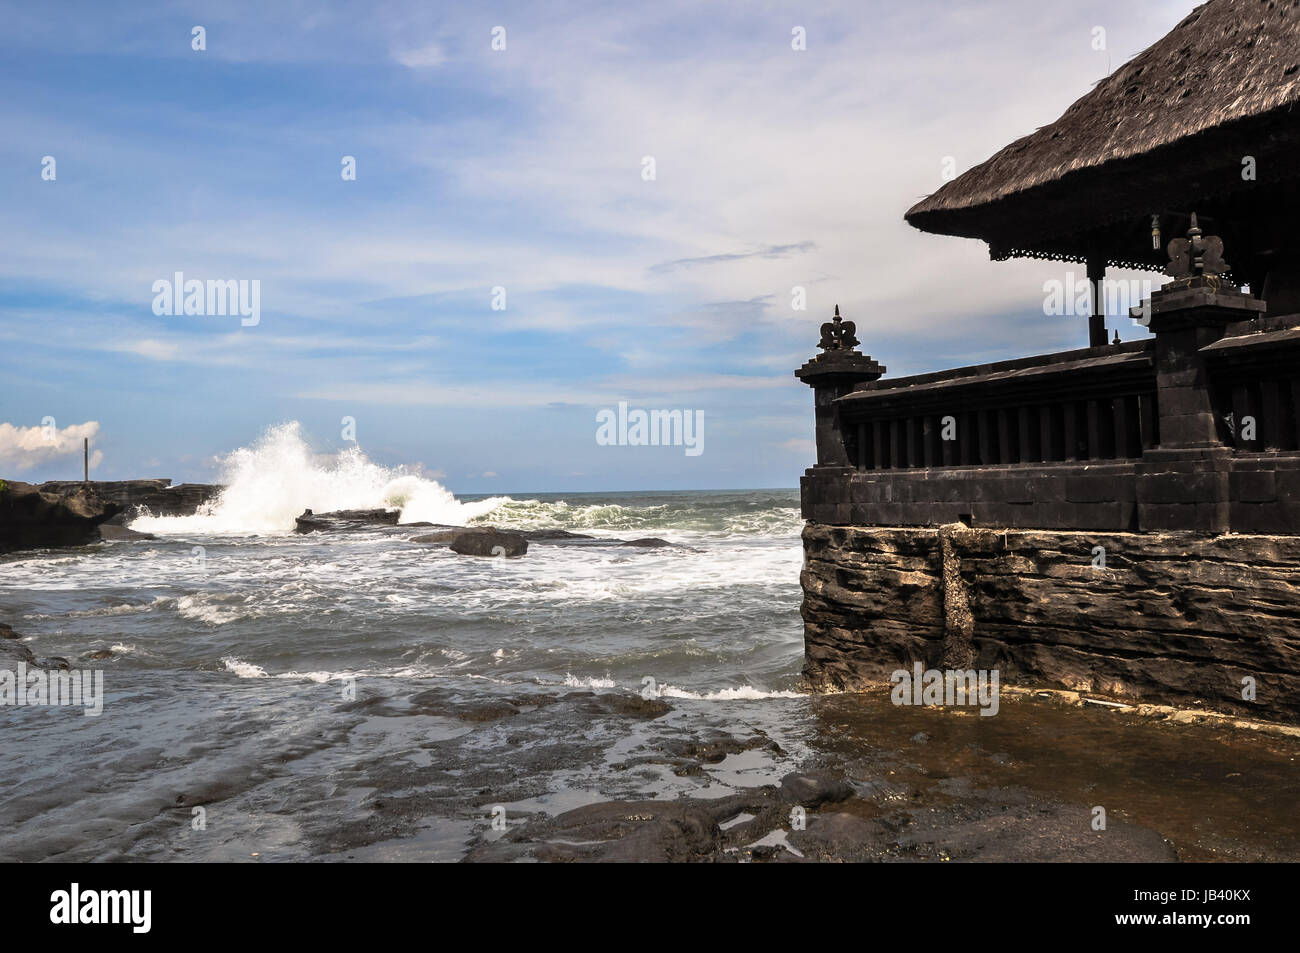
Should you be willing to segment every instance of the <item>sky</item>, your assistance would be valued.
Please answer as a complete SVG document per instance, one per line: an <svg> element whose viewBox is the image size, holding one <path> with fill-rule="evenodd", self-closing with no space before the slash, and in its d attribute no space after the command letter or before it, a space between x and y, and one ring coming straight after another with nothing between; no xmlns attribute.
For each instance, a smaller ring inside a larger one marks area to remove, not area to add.
<svg viewBox="0 0 1300 953"><path fill-rule="evenodd" d="M0 478L79 479L82 436L92 439L92 479L169 477L178 482L218 479L222 456L293 419L322 454L357 444L378 463L416 466L458 493L791 487L814 461L811 390L794 378L836 303L890 377L1086 345L1086 317L1044 315L1044 283L1080 266L1034 261L991 262L983 242L918 233L902 220L907 208L939 187L948 156L959 173L1059 115L1099 80L1171 29L1195 4L1021 0L887 3L350 3L223 0L219 3L0 3ZM598 443L598 414L623 402L631 409L683 410L703 419L701 449ZM155 282L190 279L258 282L257 323L236 314L157 314ZM1123 320L1124 340L1146 333Z"/></svg>

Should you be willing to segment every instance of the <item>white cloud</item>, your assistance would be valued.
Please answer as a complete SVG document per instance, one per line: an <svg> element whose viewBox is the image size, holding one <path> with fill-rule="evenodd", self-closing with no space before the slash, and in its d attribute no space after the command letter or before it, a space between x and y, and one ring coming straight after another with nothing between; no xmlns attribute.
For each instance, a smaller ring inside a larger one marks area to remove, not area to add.
<svg viewBox="0 0 1300 953"><path fill-rule="evenodd" d="M108 345L108 349L156 360L168 361L175 360L182 352L179 344L175 342L162 341L157 339L140 339L132 341L114 342Z"/></svg>
<svg viewBox="0 0 1300 953"><path fill-rule="evenodd" d="M412 69L436 67L446 62L446 56L439 44L431 43L423 47L399 51L392 54L395 60L405 66Z"/></svg>
<svg viewBox="0 0 1300 953"><path fill-rule="evenodd" d="M76 454L82 454L84 438L96 438L100 424L95 421L91 421L58 429L57 424L29 426L15 426L6 422L0 424L0 465L21 472L36 466ZM90 468L97 468L103 460L103 453L96 449L90 456Z"/></svg>
<svg viewBox="0 0 1300 953"><path fill-rule="evenodd" d="M808 439L801 439L797 438L784 441L774 445L779 448L787 451L811 457L815 455L816 451L816 446L815 441Z"/></svg>

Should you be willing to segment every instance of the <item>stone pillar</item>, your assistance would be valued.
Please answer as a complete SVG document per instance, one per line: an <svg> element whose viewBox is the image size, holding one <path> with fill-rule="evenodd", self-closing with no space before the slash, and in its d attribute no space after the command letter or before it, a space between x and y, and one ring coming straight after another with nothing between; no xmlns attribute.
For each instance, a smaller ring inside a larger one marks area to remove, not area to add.
<svg viewBox="0 0 1300 953"><path fill-rule="evenodd" d="M1191 530L1221 534L1229 529L1229 462L1234 451L1220 440L1203 348L1222 337L1228 324L1257 317L1265 311L1266 303L1242 292L1237 287L1213 276L1198 275L1177 280L1152 294L1150 329L1155 335L1159 446L1146 450L1137 468L1138 519L1141 530Z"/></svg>
<svg viewBox="0 0 1300 953"><path fill-rule="evenodd" d="M853 467L858 462L849 460L835 400L853 390L858 383L878 380L886 369L871 358L854 349L857 341L853 322L842 322L837 305L833 321L823 325L821 346L824 351L795 371L795 376L814 388L817 456L816 468Z"/></svg>

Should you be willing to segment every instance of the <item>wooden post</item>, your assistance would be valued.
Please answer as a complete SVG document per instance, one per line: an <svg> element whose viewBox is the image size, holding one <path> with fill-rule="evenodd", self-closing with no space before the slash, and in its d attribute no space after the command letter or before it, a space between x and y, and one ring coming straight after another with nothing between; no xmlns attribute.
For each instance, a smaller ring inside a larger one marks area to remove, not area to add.
<svg viewBox="0 0 1300 953"><path fill-rule="evenodd" d="M83 438L83 482L89 482L88 475L88 438Z"/></svg>
<svg viewBox="0 0 1300 953"><path fill-rule="evenodd" d="M1105 346L1108 342L1105 321L1104 281L1106 268L1106 258L1099 256L1092 256L1087 259L1087 275L1092 291L1092 314L1089 320L1089 347Z"/></svg>

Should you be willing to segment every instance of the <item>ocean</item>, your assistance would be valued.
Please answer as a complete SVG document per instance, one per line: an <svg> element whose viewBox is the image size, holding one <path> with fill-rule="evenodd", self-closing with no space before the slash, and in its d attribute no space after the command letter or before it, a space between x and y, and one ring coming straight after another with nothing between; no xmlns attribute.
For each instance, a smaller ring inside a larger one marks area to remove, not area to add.
<svg viewBox="0 0 1300 953"><path fill-rule="evenodd" d="M949 859L1095 859L1092 805L1111 804L1114 833L1106 848L1122 859L1295 857L1300 837L1293 809L1295 742L1201 726L1155 725L1121 713L1005 703L998 717L892 706L887 695L812 696L801 691L800 519L797 489L454 496L428 477L376 465L358 450L320 457L289 424L226 459L227 494L192 517L138 516L129 526L157 537L0 557L0 615L36 653L104 672L103 714L47 706L4 709L5 770L0 776L0 860L185 860L204 861L585 859L630 842L626 859ZM411 541L419 522L565 530L594 539L532 543L522 559L479 559ZM294 515L380 505L401 510L399 525L297 535ZM688 808L650 841L629 842L624 828L661 812L644 804ZM835 825L800 826L825 803L840 804ZM615 542L649 537L671 545L632 548ZM772 791L812 790L799 805ZM1232 782L1249 763L1250 785Z"/></svg>

